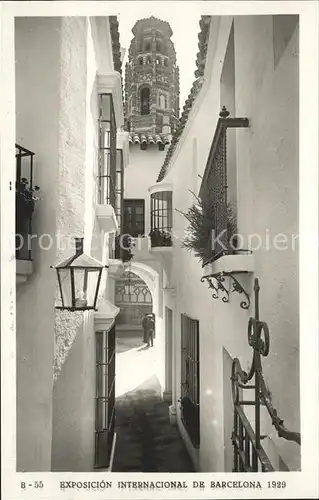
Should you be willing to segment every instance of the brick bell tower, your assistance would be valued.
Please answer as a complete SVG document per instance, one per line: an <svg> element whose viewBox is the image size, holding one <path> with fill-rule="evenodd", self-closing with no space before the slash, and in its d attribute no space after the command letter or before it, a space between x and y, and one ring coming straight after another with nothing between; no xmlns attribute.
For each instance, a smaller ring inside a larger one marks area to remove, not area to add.
<svg viewBox="0 0 319 500"><path fill-rule="evenodd" d="M173 33L169 23L153 17L137 21L132 30L134 37L131 42L125 72L125 106L126 128L129 132L130 143L139 143L142 150L152 144L158 146L159 150L165 150L165 145L171 143L171 135L175 128L179 117L179 69L176 63L176 54L173 42L170 39Z"/></svg>

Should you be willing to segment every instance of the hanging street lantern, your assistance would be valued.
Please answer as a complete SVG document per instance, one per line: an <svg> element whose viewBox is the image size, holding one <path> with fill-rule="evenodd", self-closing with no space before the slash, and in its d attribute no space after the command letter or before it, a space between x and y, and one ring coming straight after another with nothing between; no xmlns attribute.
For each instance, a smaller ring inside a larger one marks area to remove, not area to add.
<svg viewBox="0 0 319 500"><path fill-rule="evenodd" d="M102 273L103 268L109 266L104 266L95 259L83 253L83 238L75 238L75 254L56 266L51 266L56 269L61 301L61 305L55 307L58 309L73 311L97 310L96 306Z"/></svg>

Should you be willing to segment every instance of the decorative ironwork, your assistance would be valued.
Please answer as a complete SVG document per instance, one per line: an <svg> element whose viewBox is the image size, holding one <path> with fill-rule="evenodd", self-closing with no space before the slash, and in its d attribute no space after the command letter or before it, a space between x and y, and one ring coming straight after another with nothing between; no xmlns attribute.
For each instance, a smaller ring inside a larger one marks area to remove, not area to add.
<svg viewBox="0 0 319 500"><path fill-rule="evenodd" d="M181 419L194 446L199 448L200 440L200 416L199 412L200 406L200 402L199 397L200 393L199 386L200 382L199 375L199 324L198 320L191 319L186 314L181 314L181 396L180 400L181 406Z"/></svg>
<svg viewBox="0 0 319 500"><path fill-rule="evenodd" d="M128 271L123 279L118 280L116 283L116 304L121 305L130 303L139 304L145 304L152 305L152 299L150 291L148 287L145 282L136 275L130 271Z"/></svg>
<svg viewBox="0 0 319 500"><path fill-rule="evenodd" d="M33 186L33 179L34 159L35 153L15 143L16 155L16 216L16 258L20 260L32 260L31 250L32 219L36 199L35 192L39 189L38 186Z"/></svg>
<svg viewBox="0 0 319 500"><path fill-rule="evenodd" d="M234 426L231 439L234 447L234 463L233 472L273 472L274 468L260 442L267 436L262 436L260 426L261 420L260 415L261 405L266 408L279 437L301 444L301 437L300 433L288 430L272 404L270 394L265 382L262 369L261 356L265 357L269 354L270 344L270 335L267 323L259 319L259 294L260 288L258 279L255 279L254 289L255 303L255 317L250 317L248 325L248 343L253 349L253 358L251 367L248 373L243 370L238 358L233 359L231 376L234 407ZM254 430L248 419L243 408L247 405L254 406ZM246 390L254 390L254 399L247 400L240 394ZM252 385L247 384L255 378Z"/></svg>
<svg viewBox="0 0 319 500"><path fill-rule="evenodd" d="M229 295L230 291L224 286L225 278L228 277L233 281L232 286L232 292L236 292L243 295L247 298L239 303L242 309L248 309L250 305L250 298L248 293L238 280L234 275L234 273L228 272L213 273L215 274L206 275L201 278L201 282L208 281L209 288L213 290L212 295L214 299L219 299L219 291L222 291L223 295L221 299L224 303L229 303Z"/></svg>
<svg viewBox="0 0 319 500"><path fill-rule="evenodd" d="M236 215L228 201L227 192L228 187L227 182L227 128L246 128L250 125L248 118L229 118L229 112L223 107L217 124L201 186L199 197L208 201L212 208L211 214L212 218L212 235L208 244L208 254L212 256L202 265L205 265L223 255L236 253L236 240L235 235L237 230L236 225ZM213 232L215 237L213 242Z"/></svg>

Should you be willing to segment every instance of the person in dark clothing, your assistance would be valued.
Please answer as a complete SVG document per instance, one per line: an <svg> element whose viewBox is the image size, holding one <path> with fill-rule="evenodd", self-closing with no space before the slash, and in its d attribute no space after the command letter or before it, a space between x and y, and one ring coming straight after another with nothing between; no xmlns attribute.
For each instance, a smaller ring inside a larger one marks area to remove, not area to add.
<svg viewBox="0 0 319 500"><path fill-rule="evenodd" d="M152 313L150 313L145 315L142 324L144 332L144 342L147 342L148 347L149 345L153 346L153 342L155 330L155 323L154 318Z"/></svg>

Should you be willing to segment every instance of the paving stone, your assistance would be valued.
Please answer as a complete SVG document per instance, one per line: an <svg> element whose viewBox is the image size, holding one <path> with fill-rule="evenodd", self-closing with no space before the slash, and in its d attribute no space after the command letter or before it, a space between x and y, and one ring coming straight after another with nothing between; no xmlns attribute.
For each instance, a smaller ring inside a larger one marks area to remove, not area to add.
<svg viewBox="0 0 319 500"><path fill-rule="evenodd" d="M168 414L168 404L160 399L159 385L156 377L152 377L136 389L116 399L116 422L117 442L112 472L194 472L193 467L183 441L176 427L171 426Z"/></svg>

